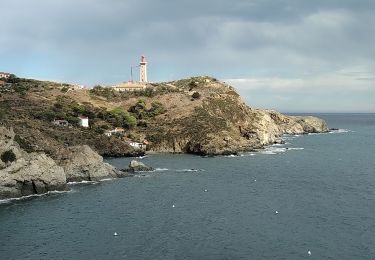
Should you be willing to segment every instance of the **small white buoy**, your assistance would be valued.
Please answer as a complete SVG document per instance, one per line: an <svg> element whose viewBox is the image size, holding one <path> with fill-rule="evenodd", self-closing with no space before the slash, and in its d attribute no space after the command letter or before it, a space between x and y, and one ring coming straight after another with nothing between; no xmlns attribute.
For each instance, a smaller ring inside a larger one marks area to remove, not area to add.
<svg viewBox="0 0 375 260"><path fill-rule="evenodd" d="M311 255L311 251L309 249L308 254L310 257Z"/></svg>
<svg viewBox="0 0 375 260"><path fill-rule="evenodd" d="M117 236L118 236L118 233L116 232L112 235Z"/></svg>
<svg viewBox="0 0 375 260"><path fill-rule="evenodd" d="M256 180L255 178L254 182L258 181Z"/></svg>
<svg viewBox="0 0 375 260"><path fill-rule="evenodd" d="M278 214L280 212L276 211L275 210L275 214Z"/></svg>
<svg viewBox="0 0 375 260"><path fill-rule="evenodd" d="M204 192L207 192L209 190L205 189Z"/></svg>
<svg viewBox="0 0 375 260"><path fill-rule="evenodd" d="M173 208L175 208L175 205L172 205Z"/></svg>

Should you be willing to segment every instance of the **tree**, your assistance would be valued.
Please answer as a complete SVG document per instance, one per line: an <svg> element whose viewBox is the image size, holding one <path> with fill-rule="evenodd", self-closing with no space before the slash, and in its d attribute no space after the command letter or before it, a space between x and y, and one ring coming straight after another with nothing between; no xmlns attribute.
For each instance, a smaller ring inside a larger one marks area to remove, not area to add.
<svg viewBox="0 0 375 260"><path fill-rule="evenodd" d="M122 108L122 107L118 107L110 111L111 115L116 119L116 124L119 126L123 126L128 128L132 128L136 126L137 124L137 119L131 114L127 111Z"/></svg>
<svg viewBox="0 0 375 260"><path fill-rule="evenodd" d="M153 117L157 115L162 114L166 112L166 109L163 104L157 101L153 102L152 101L151 107L151 108L152 109L148 110L148 116Z"/></svg>
<svg viewBox="0 0 375 260"><path fill-rule="evenodd" d="M192 98L195 99L199 99L200 97L200 93L199 92L195 92L192 94Z"/></svg>
<svg viewBox="0 0 375 260"><path fill-rule="evenodd" d="M16 156L12 150L8 150L3 153L2 152L1 159L4 163L12 162L16 160Z"/></svg>

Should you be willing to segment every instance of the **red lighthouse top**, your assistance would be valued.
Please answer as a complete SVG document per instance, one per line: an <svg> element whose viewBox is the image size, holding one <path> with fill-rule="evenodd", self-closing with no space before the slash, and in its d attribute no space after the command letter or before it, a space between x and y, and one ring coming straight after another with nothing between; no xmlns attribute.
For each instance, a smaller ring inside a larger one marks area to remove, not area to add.
<svg viewBox="0 0 375 260"><path fill-rule="evenodd" d="M147 63L146 60L145 56L143 55L142 54L140 63L144 63L143 64Z"/></svg>

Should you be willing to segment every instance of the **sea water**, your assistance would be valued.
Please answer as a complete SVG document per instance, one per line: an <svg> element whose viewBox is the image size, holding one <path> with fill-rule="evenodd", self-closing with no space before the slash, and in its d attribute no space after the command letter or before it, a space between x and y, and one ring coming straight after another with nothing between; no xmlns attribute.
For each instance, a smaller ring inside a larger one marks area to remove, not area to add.
<svg viewBox="0 0 375 260"><path fill-rule="evenodd" d="M65 193L57 193L0 203L0 259L375 259L375 114L318 114L332 127L340 129L331 133L299 136L285 136L286 144L269 147L265 150L232 156L203 157L188 155L149 155L138 160L156 168L155 172L142 174L137 177L82 184L70 185L72 191ZM132 158L106 159L111 164L121 168L126 167Z"/></svg>

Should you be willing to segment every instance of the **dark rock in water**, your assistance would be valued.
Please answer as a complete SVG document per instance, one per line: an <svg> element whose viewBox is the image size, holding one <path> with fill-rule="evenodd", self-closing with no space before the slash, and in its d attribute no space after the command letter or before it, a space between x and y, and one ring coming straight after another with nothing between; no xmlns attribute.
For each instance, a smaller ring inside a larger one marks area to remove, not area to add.
<svg viewBox="0 0 375 260"><path fill-rule="evenodd" d="M274 141L273 144L285 144L285 141L281 139L278 139Z"/></svg>
<svg viewBox="0 0 375 260"><path fill-rule="evenodd" d="M340 129L336 128L330 128L330 131L338 131Z"/></svg>
<svg viewBox="0 0 375 260"><path fill-rule="evenodd" d="M128 172L132 173L139 172L153 171L155 169L153 168L148 166L141 162L135 161L137 160L132 160L129 165L127 169L123 169L124 172Z"/></svg>

